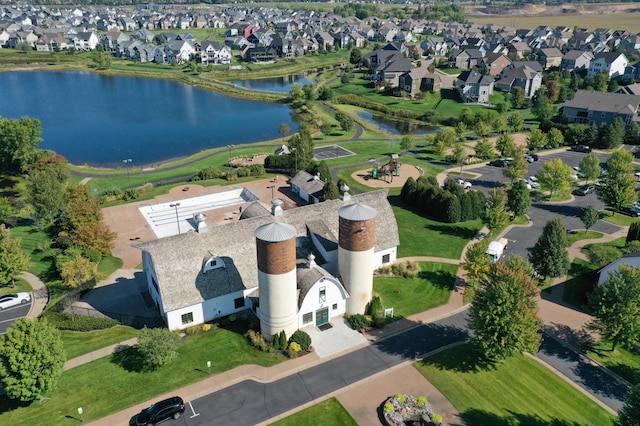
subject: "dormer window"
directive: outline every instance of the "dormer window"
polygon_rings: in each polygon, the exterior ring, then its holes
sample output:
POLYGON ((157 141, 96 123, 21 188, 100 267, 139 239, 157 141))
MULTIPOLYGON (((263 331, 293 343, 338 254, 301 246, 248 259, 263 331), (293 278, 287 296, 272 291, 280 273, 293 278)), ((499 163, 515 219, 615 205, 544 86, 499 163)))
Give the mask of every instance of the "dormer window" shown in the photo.
POLYGON ((202 271, 202 273, 206 273, 207 271, 220 268, 224 268, 225 266, 224 262, 220 257, 216 256, 212 256, 203 262, 202 271))

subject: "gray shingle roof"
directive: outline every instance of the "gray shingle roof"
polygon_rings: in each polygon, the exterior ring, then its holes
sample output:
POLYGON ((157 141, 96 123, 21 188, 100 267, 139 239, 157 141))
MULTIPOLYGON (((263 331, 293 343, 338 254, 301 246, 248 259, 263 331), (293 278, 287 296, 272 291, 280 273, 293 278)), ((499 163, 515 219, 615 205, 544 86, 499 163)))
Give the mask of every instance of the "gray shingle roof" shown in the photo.
POLYGON ((595 111, 602 112, 609 112, 627 114, 636 114, 640 105, 640 96, 627 94, 600 92, 595 92, 584 90, 578 90, 573 99, 565 103, 565 107, 570 107, 595 111))
MULTIPOLYGON (((257 216, 212 227, 205 234, 192 232, 138 244, 136 247, 150 255, 153 268, 156 273, 165 310, 170 311, 202 302, 209 299, 233 292, 258 287, 257 259, 254 232, 259 226, 273 222, 287 223, 295 227, 299 239, 307 239, 307 224, 315 223, 314 228, 319 228, 318 223, 324 222, 325 228, 321 234, 326 238, 337 237, 339 224, 338 209, 346 204, 340 200, 330 200, 321 203, 304 206, 284 211, 281 216, 275 217, 269 215, 257 216), (202 273, 202 258, 207 255, 218 256, 225 262, 226 267, 212 270, 202 273)), ((348 203, 361 203, 376 210, 376 237, 375 252, 400 245, 397 224, 387 197, 388 190, 379 190, 352 196, 348 203)), ((299 253, 300 258, 308 253, 299 253)))

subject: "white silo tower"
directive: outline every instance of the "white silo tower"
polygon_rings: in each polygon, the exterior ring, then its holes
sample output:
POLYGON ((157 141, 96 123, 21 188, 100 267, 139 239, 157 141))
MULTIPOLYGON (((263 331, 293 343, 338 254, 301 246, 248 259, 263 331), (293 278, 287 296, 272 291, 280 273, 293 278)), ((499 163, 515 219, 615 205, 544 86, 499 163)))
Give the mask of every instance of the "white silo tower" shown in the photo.
POLYGON ((364 314, 367 305, 371 299, 373 291, 373 277, 374 251, 376 231, 376 219, 377 212, 373 208, 360 204, 351 204, 341 207, 338 212, 339 216, 339 242, 338 261, 339 273, 346 288, 350 295, 346 302, 346 313, 350 315, 355 314, 364 314))
POLYGON ((269 341, 273 341, 274 335, 284 330, 288 337, 297 329, 297 286, 296 263, 296 229, 291 225, 275 222, 259 226, 255 231, 257 249, 259 296, 261 334, 269 341))

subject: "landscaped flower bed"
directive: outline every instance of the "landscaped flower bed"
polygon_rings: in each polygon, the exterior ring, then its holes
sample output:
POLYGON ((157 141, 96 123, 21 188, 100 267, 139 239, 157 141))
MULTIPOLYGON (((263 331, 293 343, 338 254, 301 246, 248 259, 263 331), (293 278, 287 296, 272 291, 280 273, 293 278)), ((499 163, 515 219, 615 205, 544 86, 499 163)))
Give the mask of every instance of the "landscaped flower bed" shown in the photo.
POLYGON ((442 416, 434 413, 426 397, 400 394, 398 393, 388 399, 383 406, 384 417, 388 424, 393 426, 408 425, 434 425, 438 426, 442 425, 442 416))

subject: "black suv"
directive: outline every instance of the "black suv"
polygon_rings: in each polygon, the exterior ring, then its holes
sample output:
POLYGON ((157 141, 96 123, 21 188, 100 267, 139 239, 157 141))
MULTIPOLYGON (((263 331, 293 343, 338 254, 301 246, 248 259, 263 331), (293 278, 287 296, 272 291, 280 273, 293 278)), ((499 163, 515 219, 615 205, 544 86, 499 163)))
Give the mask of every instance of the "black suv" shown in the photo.
POLYGON ((592 151, 591 147, 590 147, 586 145, 576 145, 571 147, 571 150, 576 152, 589 153, 592 151))
POLYGON ((176 396, 165 400, 160 401, 141 411, 135 418, 135 425, 140 426, 152 425, 171 419, 169 418, 177 419, 185 412, 185 406, 182 398, 176 396))

